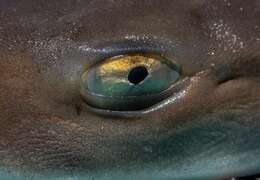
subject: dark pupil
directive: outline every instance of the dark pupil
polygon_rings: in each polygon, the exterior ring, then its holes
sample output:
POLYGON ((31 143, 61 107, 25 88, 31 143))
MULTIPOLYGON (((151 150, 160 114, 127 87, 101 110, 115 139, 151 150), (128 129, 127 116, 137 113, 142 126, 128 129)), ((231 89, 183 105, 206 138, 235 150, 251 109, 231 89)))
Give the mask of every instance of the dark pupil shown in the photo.
POLYGON ((128 78, 129 82, 130 82, 136 85, 137 84, 138 84, 144 80, 148 75, 148 71, 145 67, 141 66, 137 66, 139 67, 136 67, 132 69, 131 70, 128 75, 128 78))

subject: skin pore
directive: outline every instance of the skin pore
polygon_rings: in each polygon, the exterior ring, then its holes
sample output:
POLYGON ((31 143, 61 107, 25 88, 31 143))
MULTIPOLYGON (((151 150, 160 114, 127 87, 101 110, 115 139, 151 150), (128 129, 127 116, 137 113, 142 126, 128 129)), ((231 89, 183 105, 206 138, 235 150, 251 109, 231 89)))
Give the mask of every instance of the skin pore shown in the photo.
POLYGON ((221 179, 260 174, 260 61, 260 2, 256 0, 249 1, 237 0, 177 0, 134 0, 130 1, 122 0, 54 0, 0 0, 0 154, 0 165, 3 179, 66 179, 147 179, 151 180, 172 179, 221 179), (101 62, 106 57, 137 51, 161 53, 179 64, 183 70, 182 78, 176 83, 176 90, 171 96, 151 107, 136 111, 110 111, 95 109, 87 105, 80 95, 79 90, 80 77, 85 70, 101 62))

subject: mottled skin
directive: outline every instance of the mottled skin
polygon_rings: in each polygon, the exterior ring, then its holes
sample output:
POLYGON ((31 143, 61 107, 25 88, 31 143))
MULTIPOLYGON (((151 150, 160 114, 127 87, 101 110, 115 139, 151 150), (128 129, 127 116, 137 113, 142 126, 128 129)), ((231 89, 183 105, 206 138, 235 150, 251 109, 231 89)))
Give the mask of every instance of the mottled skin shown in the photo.
MULTIPOLYGON (((256 0, 245 1, 241 0, 186 0, 142 0, 76 0, 0 0, 0 151, 0 166, 13 174, 19 172, 17 179, 40 176, 44 178, 72 177, 81 179, 156 179, 220 179, 235 176, 250 175, 260 172, 260 60, 259 52, 260 46, 260 1, 256 0), (143 44, 145 50, 146 43, 161 44, 158 51, 173 59, 183 67, 185 79, 179 81, 177 90, 170 98, 147 110, 135 112, 93 112, 80 97, 78 88, 79 78, 85 67, 100 61, 100 46, 109 47, 120 42, 127 45, 131 41, 143 44)), ((115 46, 110 53, 105 51, 106 56, 119 53, 121 46, 115 46)), ((130 47, 128 51, 136 51, 130 47)))

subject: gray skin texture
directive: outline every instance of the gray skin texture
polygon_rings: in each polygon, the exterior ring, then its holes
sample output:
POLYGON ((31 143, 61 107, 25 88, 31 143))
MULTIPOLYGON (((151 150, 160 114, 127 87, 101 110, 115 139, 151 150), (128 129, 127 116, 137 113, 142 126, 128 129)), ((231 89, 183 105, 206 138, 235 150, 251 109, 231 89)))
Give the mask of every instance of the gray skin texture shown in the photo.
POLYGON ((74 0, 0 0, 0 153, 1 179, 75 179, 148 180, 193 179, 219 179, 260 173, 260 0, 254 0, 177 0, 74 0), (79 95, 79 80, 86 67, 101 62, 103 57, 135 51, 160 52, 183 67, 183 77, 176 85, 176 90, 170 97, 148 109, 132 112, 118 112, 95 110, 88 106, 79 95))

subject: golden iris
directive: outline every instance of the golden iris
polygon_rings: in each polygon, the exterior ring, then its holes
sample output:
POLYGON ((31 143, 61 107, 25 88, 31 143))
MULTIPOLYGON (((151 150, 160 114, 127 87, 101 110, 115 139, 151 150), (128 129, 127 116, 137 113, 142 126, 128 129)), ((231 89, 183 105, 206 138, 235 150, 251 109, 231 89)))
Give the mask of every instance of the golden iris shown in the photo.
POLYGON ((165 94, 170 95, 164 92, 166 90, 175 82, 180 78, 180 67, 175 63, 159 55, 151 54, 129 54, 127 55, 122 55, 113 57, 106 59, 101 63, 95 65, 87 70, 81 77, 81 84, 80 89, 82 97, 83 96, 87 103, 95 107, 103 109, 118 110, 134 110, 146 108, 165 98, 165 94))

